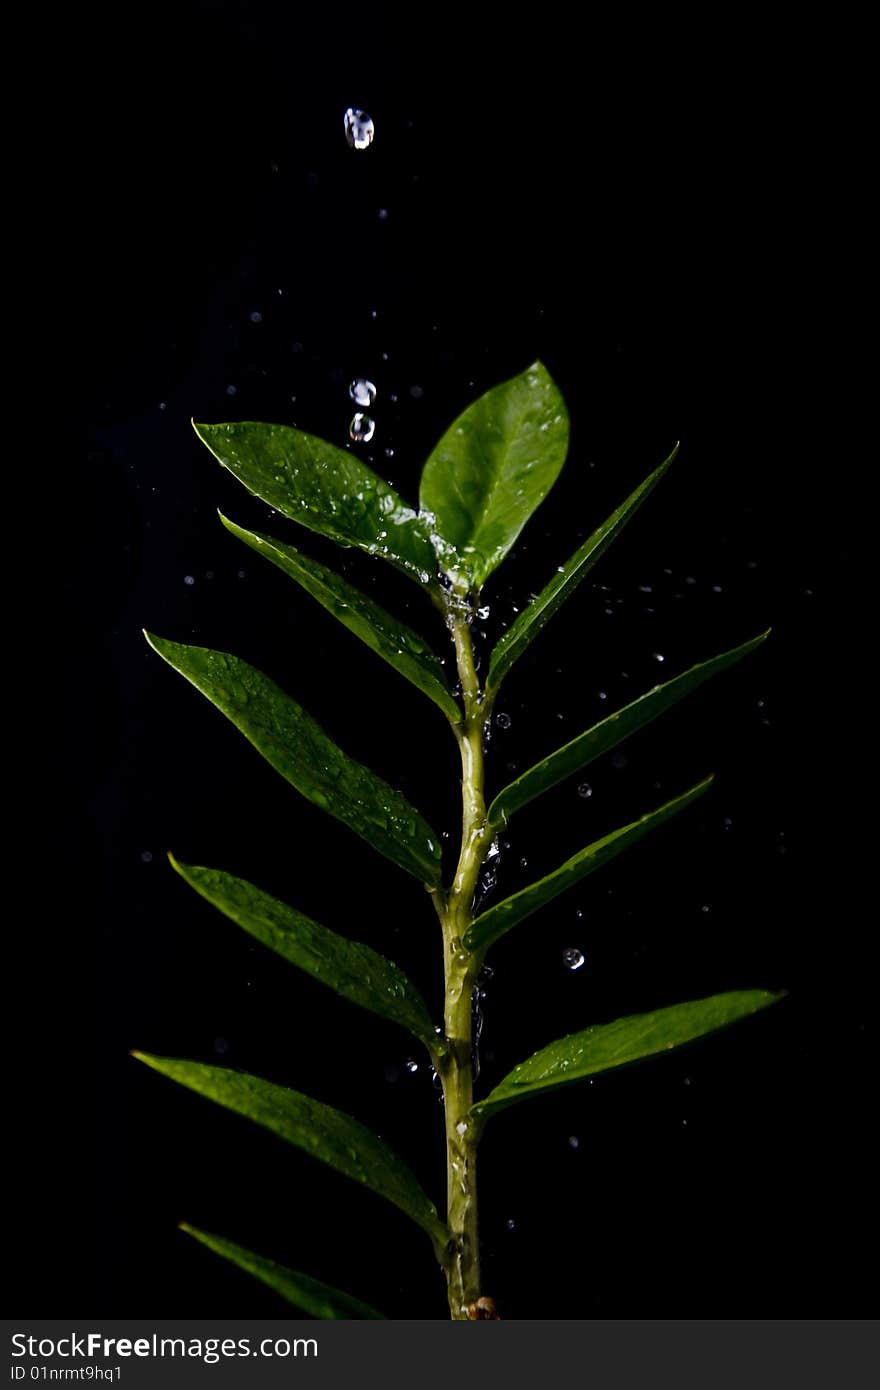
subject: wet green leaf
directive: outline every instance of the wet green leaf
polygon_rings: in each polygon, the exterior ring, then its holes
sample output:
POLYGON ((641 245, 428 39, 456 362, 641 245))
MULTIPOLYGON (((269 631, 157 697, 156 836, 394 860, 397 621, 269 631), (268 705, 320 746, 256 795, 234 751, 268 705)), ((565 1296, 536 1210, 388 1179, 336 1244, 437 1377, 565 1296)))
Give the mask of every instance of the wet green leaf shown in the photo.
POLYGON ((357 1299, 320 1281, 257 1254, 223 1237, 217 1236, 181 1222, 179 1228, 212 1251, 239 1267, 275 1291, 288 1303, 315 1318, 326 1320, 355 1319, 383 1319, 384 1315, 357 1299))
POLYGON ((440 840, 408 801, 369 769, 345 755, 312 718, 265 675, 232 654, 176 643, 145 633, 155 650, 223 712, 281 775, 311 801, 346 824, 382 854, 424 882, 435 886, 440 879, 440 840))
POLYGON ((750 641, 693 667, 671 680, 654 688, 583 733, 525 772, 499 794, 489 808, 488 817, 491 824, 499 828, 519 809, 537 796, 584 767, 657 717, 712 676, 733 665, 761 644, 770 633, 764 632, 750 641))
POLYGON ((353 453, 292 427, 256 422, 194 424, 195 431, 223 466, 233 473, 247 489, 284 515, 344 546, 355 546, 381 556, 423 584, 430 584, 436 576, 437 562, 427 528, 414 509, 353 453))
POLYGON ((427 460, 422 475, 420 494, 421 512, 433 515, 440 561, 458 589, 479 589, 508 553, 522 529, 551 488, 564 463, 568 442, 568 413, 557 386, 539 361, 520 375, 490 390, 465 410, 449 428, 427 460))
POLYGON ((513 1069, 486 1098, 473 1106, 473 1114, 482 1119, 522 1099, 674 1049, 723 1028, 768 1006, 784 996, 763 990, 745 990, 725 993, 594 1026, 553 1042, 513 1069))
POLYGON ((568 597, 572 594, 649 494, 677 455, 679 447, 677 443, 672 452, 588 538, 560 569, 542 591, 517 617, 500 639, 491 653, 486 685, 488 690, 495 691, 509 669, 535 638, 568 597))
POLYGON ((548 875, 494 906, 477 918, 463 938, 467 950, 483 950, 514 926, 583 878, 615 857, 630 845, 689 805, 706 791, 714 779, 709 776, 687 792, 587 846, 548 875))
POLYGON ((454 724, 461 721, 461 710, 450 690, 440 662, 424 640, 332 570, 303 555, 292 546, 266 536, 243 529, 221 514, 220 519, 226 528, 293 578, 329 612, 435 703, 454 724))
POLYGON ((131 1054, 145 1064, 203 1096, 264 1127, 348 1177, 388 1199, 426 1231, 436 1245, 443 1246, 449 1236, 434 1207, 411 1171, 382 1140, 353 1118, 303 1094, 249 1074, 186 1060, 135 1052, 131 1054))
POLYGON ((169 854, 173 867, 200 895, 269 948, 348 999, 382 1017, 401 1025, 435 1052, 442 1053, 444 1046, 436 1033, 421 995, 398 967, 365 944, 351 941, 320 925, 246 881, 219 870, 182 864, 169 854))

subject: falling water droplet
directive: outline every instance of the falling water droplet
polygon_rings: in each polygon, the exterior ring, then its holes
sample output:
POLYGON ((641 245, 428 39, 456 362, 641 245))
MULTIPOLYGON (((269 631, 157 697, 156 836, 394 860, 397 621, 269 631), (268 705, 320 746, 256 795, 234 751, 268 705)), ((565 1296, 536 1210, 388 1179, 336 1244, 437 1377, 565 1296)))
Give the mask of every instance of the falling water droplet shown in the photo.
POLYGON ((193 575, 186 575, 183 582, 187 586, 193 586, 195 583, 195 579, 193 575))
POLYGON ((510 728, 512 723, 511 716, 506 713, 499 713, 496 717, 496 722, 499 728, 506 730, 510 728))
POLYGON ((562 959, 564 967, 571 971, 575 971, 581 968, 585 964, 585 959, 584 955, 580 949, 576 947, 569 947, 562 951, 562 959))
POLYGON ((363 150, 369 147, 373 140, 375 132, 374 122, 368 114, 359 108, 348 108, 344 115, 344 127, 346 139, 350 147, 356 150, 363 150))
POLYGON ((577 790, 579 796, 584 799, 589 799, 592 795, 593 788, 588 782, 584 782, 578 785, 577 790))
POLYGON ((140 855, 141 862, 147 864, 152 862, 153 858, 152 852, 148 850, 143 850, 140 855))
POLYGON ((350 438, 355 442, 369 443, 373 438, 375 431, 375 422, 370 416, 358 411, 353 417, 349 429, 350 438))
POLYGON ((573 1150, 577 1150, 580 1145, 580 1140, 578 1136, 573 1135, 569 1137, 568 1142, 569 1147, 573 1150))
POLYGON ((659 663, 664 663, 665 659, 664 655, 660 653, 654 652, 652 654, 652 658, 659 663))
POLYGON ((406 1071, 412 1074, 416 1073, 419 1068, 419 1064, 417 1060, 413 1058, 408 1058, 404 1064, 406 1071))
POLYGON ((517 1228, 516 1222, 513 1218, 509 1218, 505 1223, 506 1229, 510 1232, 514 1232, 517 1228))
POLYGON ((349 395, 357 405, 365 407, 373 406, 376 395, 376 386, 366 378, 357 378, 349 385, 349 395))

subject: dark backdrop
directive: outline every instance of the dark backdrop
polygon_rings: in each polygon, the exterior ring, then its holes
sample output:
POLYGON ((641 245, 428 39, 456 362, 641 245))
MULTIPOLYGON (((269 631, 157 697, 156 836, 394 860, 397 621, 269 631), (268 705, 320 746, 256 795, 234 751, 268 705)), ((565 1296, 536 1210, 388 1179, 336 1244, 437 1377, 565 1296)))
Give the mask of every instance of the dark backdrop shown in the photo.
MULTIPOLYGON (((456 835, 456 754, 440 715, 290 583, 223 532, 214 510, 286 536, 292 532, 223 473, 191 433, 188 419, 275 419, 345 443, 353 375, 377 382, 376 437, 363 456, 413 498, 421 462, 451 418, 479 392, 541 357, 562 387, 574 422, 568 467, 487 592, 484 648, 596 523, 681 439, 681 458, 624 536, 507 680, 488 760, 492 787, 658 679, 773 625, 761 652, 590 770, 591 798, 566 783, 517 818, 502 856, 499 891, 511 891, 607 829, 715 770, 717 785, 698 806, 510 935, 492 952, 481 1043, 485 1085, 552 1038, 595 1021, 733 987, 787 988, 782 1006, 690 1051, 508 1112, 491 1124, 480 1158, 486 1287, 509 1317, 851 1315, 866 1311, 854 1254, 867 1210, 864 918, 848 898, 844 823, 857 755, 848 749, 840 681, 850 644, 847 540, 834 520, 854 467, 834 453, 818 368, 827 306, 815 209, 835 192, 832 157, 782 36, 742 21, 699 32, 567 10, 195 4, 92 12, 86 134, 75 181, 87 235, 89 496, 70 592, 76 617, 63 722, 74 812, 62 848, 65 885, 77 884, 76 1008, 43 1081, 67 1117, 34 1132, 55 1176, 47 1185, 25 1177, 23 1211, 38 1265, 28 1292, 40 1314, 237 1315, 275 1311, 274 1297, 176 1232, 181 1217, 325 1278, 401 1317, 444 1315, 444 1294, 423 1235, 383 1202, 129 1060, 130 1047, 241 1066, 313 1093, 377 1128, 441 1196, 441 1109, 425 1065, 409 1073, 407 1038, 276 961, 189 892, 163 854, 231 869, 394 957, 437 1005, 439 936, 421 889, 281 782, 229 725, 147 649, 139 629, 235 651, 270 672, 353 753, 403 789, 437 827, 456 835), (346 106, 365 106, 377 123, 373 148, 354 154, 341 131, 346 106), (586 964, 567 972, 561 953, 574 945, 586 964)), ((303 532, 292 536, 443 643, 442 628, 405 579, 303 532)), ((69 977, 56 958, 41 967, 70 1004, 69 977)))

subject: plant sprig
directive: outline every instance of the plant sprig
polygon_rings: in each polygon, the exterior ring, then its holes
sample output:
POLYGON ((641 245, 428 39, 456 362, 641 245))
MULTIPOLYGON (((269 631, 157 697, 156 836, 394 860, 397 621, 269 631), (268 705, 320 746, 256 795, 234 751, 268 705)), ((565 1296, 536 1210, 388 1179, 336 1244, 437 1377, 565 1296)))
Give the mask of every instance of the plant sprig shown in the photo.
MULTIPOLYGON (((480 1279, 476 1162, 481 1133, 492 1115, 525 1099, 684 1045, 765 1008, 781 996, 761 989, 729 992, 598 1025, 552 1042, 513 1069, 489 1094, 474 1100, 472 993, 488 949, 507 931, 704 795, 712 776, 589 844, 537 881, 477 914, 474 907, 479 875, 498 831, 523 806, 579 771, 763 643, 765 632, 654 687, 540 760, 486 802, 483 757, 488 722, 502 681, 650 494, 676 456, 677 447, 584 542, 500 638, 490 656, 485 685, 476 670, 471 629, 481 592, 557 479, 568 451, 569 416, 558 388, 541 363, 482 395, 453 422, 425 463, 416 510, 354 454, 291 427, 251 422, 194 426, 200 439, 246 488, 283 515, 345 547, 356 546, 398 568, 425 590, 444 619, 455 651, 460 693, 455 695, 429 642, 336 573, 284 541, 246 530, 220 515, 227 530, 279 568, 444 712, 461 758, 462 826, 459 859, 449 882, 442 879, 440 838, 417 809, 378 774, 349 757, 306 711, 268 677, 234 655, 146 636, 156 651, 218 707, 290 785, 427 887, 444 934, 443 1024, 435 1024, 423 998, 396 964, 223 870, 170 862, 193 889, 268 948, 358 1005, 405 1028, 427 1049, 443 1088, 448 1178, 444 1218, 410 1169, 361 1122, 297 1091, 230 1069, 136 1052, 135 1056, 159 1072, 255 1122, 394 1203, 425 1231, 446 1278, 451 1318, 484 1317, 487 1300, 480 1279)), ((319 1318, 381 1318, 369 1304, 217 1236, 184 1225, 190 1235, 266 1284, 300 1310, 319 1318)))

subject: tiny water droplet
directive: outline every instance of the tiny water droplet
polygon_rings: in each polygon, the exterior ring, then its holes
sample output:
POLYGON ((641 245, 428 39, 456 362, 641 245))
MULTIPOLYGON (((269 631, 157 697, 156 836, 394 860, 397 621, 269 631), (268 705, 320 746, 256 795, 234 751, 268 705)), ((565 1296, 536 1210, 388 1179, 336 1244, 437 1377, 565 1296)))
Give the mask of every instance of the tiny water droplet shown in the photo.
POLYGON ((466 1133, 468 1129, 468 1125, 467 1121, 461 1120, 456 1126, 456 1131, 461 1137, 466 1133))
POLYGON ((346 139, 350 147, 356 150, 363 150, 369 147, 373 140, 375 132, 374 122, 368 114, 359 108, 348 108, 344 115, 344 128, 346 139))
POLYGON ((230 384, 225 388, 225 392, 227 396, 231 397, 236 395, 238 388, 234 385, 230 384))
POLYGON ((373 438, 375 431, 375 422, 371 417, 361 412, 357 412, 353 417, 349 429, 350 438, 355 442, 369 443, 373 438))
POLYGON ((257 311, 252 311, 249 316, 250 322, 257 324, 261 323, 263 320, 263 316, 261 312, 257 311))
POLYGON ((577 1150, 580 1145, 580 1140, 578 1136, 573 1135, 569 1137, 568 1142, 569 1147, 573 1150, 577 1150))
POLYGON ((585 964, 585 959, 584 955, 580 949, 576 947, 569 947, 562 951, 562 959, 564 967, 571 971, 575 971, 581 968, 585 964))
POLYGON ((501 712, 496 717, 496 722, 499 728, 506 730, 510 728, 512 723, 511 717, 509 714, 501 712))
POLYGON ((584 782, 577 786, 577 792, 580 797, 584 799, 588 799, 592 796, 593 790, 591 784, 584 782))
POLYGON ((486 605, 477 610, 477 617, 483 620, 487 619, 490 614, 490 607, 486 605))
POLYGON ((349 385, 349 394, 352 400, 359 406, 368 407, 372 405, 376 396, 376 386, 366 378, 357 378, 349 385))
POLYGON ((424 396, 424 391, 422 387, 416 384, 410 387, 409 392, 410 396, 414 399, 420 399, 424 396))
POLYGON ((406 1071, 412 1074, 416 1073, 419 1068, 419 1064, 417 1060, 413 1058, 408 1058, 404 1063, 406 1071))
POLYGON ((152 862, 153 858, 152 852, 148 850, 143 850, 140 855, 141 862, 147 864, 152 862))
POLYGON ((188 586, 192 586, 196 583, 194 575, 185 575, 183 583, 188 586))
POLYGON ((663 654, 656 652, 652 653, 652 657, 656 662, 662 663, 665 661, 665 657, 663 654))
POLYGON ((506 1229, 510 1232, 514 1232, 517 1228, 516 1221, 512 1218, 508 1218, 505 1223, 506 1229))
POLYGON ((525 857, 521 857, 519 861, 519 867, 524 870, 528 868, 528 859, 525 857))

